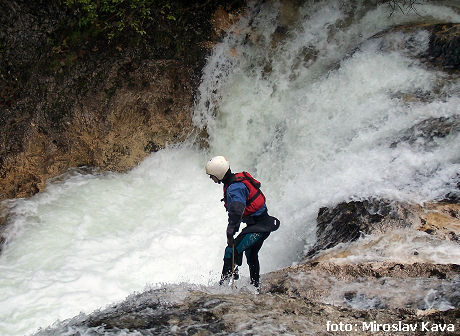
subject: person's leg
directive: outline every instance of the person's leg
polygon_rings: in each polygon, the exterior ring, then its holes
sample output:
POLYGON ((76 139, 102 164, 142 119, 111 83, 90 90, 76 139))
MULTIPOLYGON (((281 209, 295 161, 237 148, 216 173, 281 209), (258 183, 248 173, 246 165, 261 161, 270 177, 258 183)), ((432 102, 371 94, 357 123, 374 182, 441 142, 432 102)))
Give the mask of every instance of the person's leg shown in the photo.
POLYGON ((249 268, 250 274, 250 278, 251 284, 257 288, 259 287, 260 273, 260 266, 258 256, 258 254, 262 246, 264 241, 269 235, 269 233, 258 233, 259 236, 255 237, 255 243, 249 248, 245 250, 246 257, 249 268))
MULTIPOLYGON (((227 280, 231 277, 232 273, 232 259, 230 255, 230 258, 228 258, 224 257, 224 262, 221 277, 219 284, 221 285, 227 280)), ((227 245, 225 256, 227 256, 227 250, 228 246, 227 245)))
MULTIPOLYGON (((234 267, 233 272, 233 276, 235 280, 239 280, 238 266, 241 266, 242 262, 242 252, 238 256, 237 248, 235 247, 234 266, 233 263, 233 246, 226 246, 223 260, 224 262, 223 268, 221 276, 219 283, 221 285, 229 279, 231 278, 232 274, 232 266, 234 267)), ((235 239, 234 247, 235 246, 242 240, 240 239, 235 239)))
MULTIPOLYGON (((242 265, 242 260, 243 252, 249 249, 260 242, 260 246, 256 250, 257 266, 258 264, 258 259, 257 254, 262 244, 263 240, 268 237, 269 233, 249 233, 247 234, 241 234, 236 237, 234 241, 235 265, 240 266, 242 265)), ((227 246, 225 250, 224 257, 224 263, 220 283, 221 285, 232 276, 232 256, 233 250, 232 246, 227 246)), ((239 277, 236 266, 234 272, 235 280, 239 277)))

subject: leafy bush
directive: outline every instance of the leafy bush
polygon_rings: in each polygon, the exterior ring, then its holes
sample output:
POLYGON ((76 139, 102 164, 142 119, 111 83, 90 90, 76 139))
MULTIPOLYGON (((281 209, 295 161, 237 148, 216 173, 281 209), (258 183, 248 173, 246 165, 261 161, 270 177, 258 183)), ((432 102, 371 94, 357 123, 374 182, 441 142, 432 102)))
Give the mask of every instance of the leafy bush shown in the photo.
POLYGON ((106 34, 110 40, 117 36, 122 32, 134 32, 141 36, 146 34, 145 30, 147 25, 155 21, 155 17, 159 16, 167 20, 177 20, 172 12, 171 6, 169 2, 154 0, 62 0, 66 6, 74 10, 78 17, 78 24, 81 29, 96 28, 106 34))

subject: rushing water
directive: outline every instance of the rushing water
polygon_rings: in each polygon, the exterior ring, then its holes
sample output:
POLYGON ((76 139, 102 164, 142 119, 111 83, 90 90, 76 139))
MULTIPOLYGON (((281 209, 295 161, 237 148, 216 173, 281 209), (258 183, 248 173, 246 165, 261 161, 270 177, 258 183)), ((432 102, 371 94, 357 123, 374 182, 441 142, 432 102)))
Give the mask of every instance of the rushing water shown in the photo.
MULTIPOLYGON (((153 154, 127 174, 110 174, 75 170, 50 182, 45 190, 31 198, 4 202, 13 221, 8 233, 10 241, 0 256, 0 335, 23 335, 62 319, 105 306, 147 286, 185 283, 205 285, 213 284, 218 280, 225 241, 226 214, 220 202, 222 188, 208 179, 203 168, 209 156, 224 155, 230 160, 233 171, 248 170, 262 182, 270 213, 282 219, 282 227, 267 240, 261 252, 262 273, 294 263, 314 240, 315 220, 318 209, 340 201, 375 196, 419 202, 436 199, 455 191, 460 165, 460 134, 456 133, 434 140, 431 146, 405 142, 390 146, 407 130, 427 118, 460 117, 460 83, 423 65, 416 56, 424 52, 428 44, 428 34, 395 32, 373 38, 376 33, 398 24, 426 21, 460 22, 460 9, 437 3, 420 5, 415 12, 389 14, 389 6, 371 6, 369 1, 336 1, 330 0, 292 9, 285 3, 269 1, 260 8, 256 6, 215 49, 205 68, 193 117, 196 125, 208 131, 208 150, 198 149, 192 138, 183 144, 153 154), (426 95, 431 99, 411 100, 402 97, 426 95)), ((460 246, 437 241, 429 246, 432 253, 420 254, 417 261, 450 262, 449 254, 437 253, 449 249, 454 256, 460 255, 460 246)), ((379 250, 411 245, 410 240, 379 240, 379 250)), ((395 256, 389 253, 379 259, 392 260, 395 256)))

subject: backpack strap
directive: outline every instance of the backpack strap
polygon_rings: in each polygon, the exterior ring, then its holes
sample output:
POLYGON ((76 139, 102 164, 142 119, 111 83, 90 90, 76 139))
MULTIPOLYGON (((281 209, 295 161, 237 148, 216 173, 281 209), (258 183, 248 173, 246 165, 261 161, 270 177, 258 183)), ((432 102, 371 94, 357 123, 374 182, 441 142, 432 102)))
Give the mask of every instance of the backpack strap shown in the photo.
POLYGON ((265 197, 259 188, 255 195, 246 201, 248 202, 246 202, 248 205, 255 201, 256 198, 260 196, 258 195, 262 195, 262 196, 264 199, 265 202, 265 197))

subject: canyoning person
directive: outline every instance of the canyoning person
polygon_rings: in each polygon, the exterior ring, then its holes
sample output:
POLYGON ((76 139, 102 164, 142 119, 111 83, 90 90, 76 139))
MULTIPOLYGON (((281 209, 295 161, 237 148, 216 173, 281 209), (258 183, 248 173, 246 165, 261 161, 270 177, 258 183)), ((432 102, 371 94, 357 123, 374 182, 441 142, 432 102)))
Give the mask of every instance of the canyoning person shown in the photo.
POLYGON ((248 172, 232 173, 230 167, 228 160, 222 156, 216 156, 209 160, 206 165, 206 172, 215 183, 223 184, 224 197, 222 200, 228 214, 228 223, 226 232, 227 238, 227 247, 225 248, 223 269, 219 285, 226 283, 233 276, 236 281, 239 277, 238 272, 238 268, 242 263, 243 252, 245 253, 250 273, 250 283, 257 288, 259 287, 260 269, 258 254, 265 239, 269 236, 271 232, 279 228, 280 222, 277 218, 270 216, 268 213, 264 195, 260 189, 260 182, 256 181, 248 172), (248 224, 235 239, 234 236, 239 230, 241 221, 248 224))

